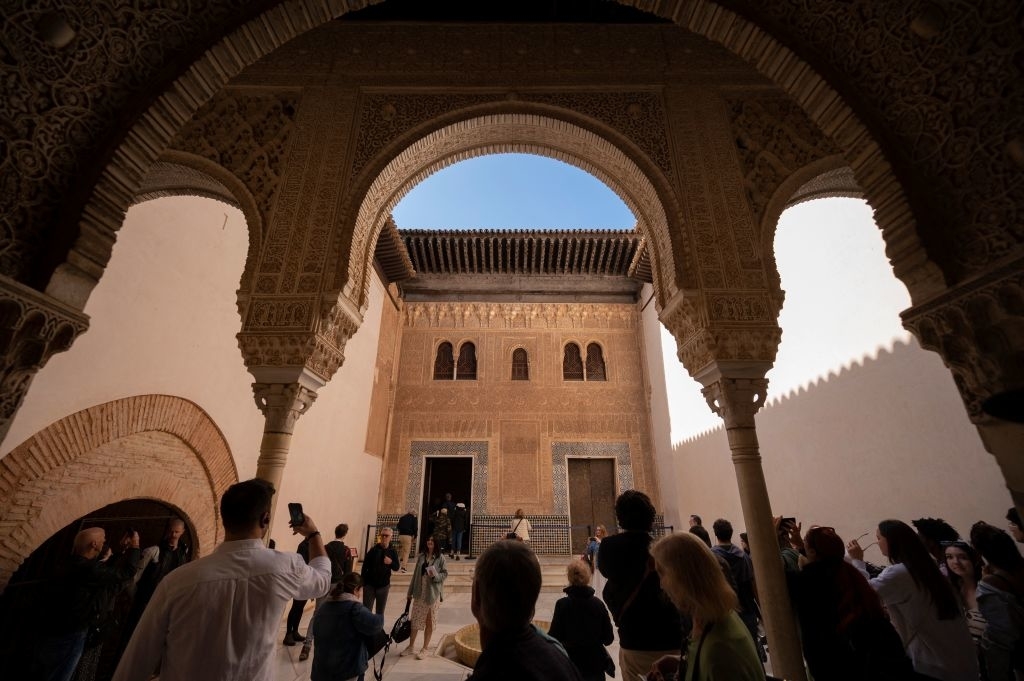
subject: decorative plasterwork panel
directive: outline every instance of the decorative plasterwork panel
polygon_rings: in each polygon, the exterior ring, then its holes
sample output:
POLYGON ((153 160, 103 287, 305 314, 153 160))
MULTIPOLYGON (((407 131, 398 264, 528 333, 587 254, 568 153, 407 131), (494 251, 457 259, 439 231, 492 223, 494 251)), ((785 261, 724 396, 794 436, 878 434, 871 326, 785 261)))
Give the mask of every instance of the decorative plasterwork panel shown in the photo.
POLYGON ((838 153, 837 149, 808 118, 805 112, 788 97, 729 99, 727 104, 748 196, 756 225, 763 226, 764 213, 769 202, 781 184, 793 173, 817 160, 838 153))
POLYGON ((499 329, 536 328, 556 328, 635 329, 638 323, 639 314, 634 306, 618 304, 584 303, 506 303, 415 302, 404 305, 405 326, 428 328, 476 328, 499 329))
POLYGON ((633 488, 633 475, 629 444, 625 442, 552 442, 552 456, 554 495, 555 505, 553 513, 569 515, 568 474, 567 458, 611 458, 615 459, 616 479, 616 496, 626 490, 633 488))
POLYGON ((488 443, 484 441, 419 441, 415 440, 410 443, 409 465, 405 501, 405 509, 421 508, 426 457, 473 457, 472 476, 472 487, 470 507, 475 515, 488 513, 487 496, 488 460, 488 443))
POLYGON ((248 187, 264 220, 270 217, 274 197, 280 182, 290 135, 295 128, 295 118, 299 97, 293 93, 262 93, 258 94, 222 92, 196 112, 195 117, 179 131, 170 144, 171 149, 194 154, 217 164, 233 174, 248 187))
POLYGON ((1004 390, 1020 389, 1024 382, 1024 262, 1017 261, 995 273, 927 304, 903 312, 904 325, 914 333, 923 348, 937 352, 951 371, 972 420, 977 423, 986 418, 981 408, 984 400, 1004 390))

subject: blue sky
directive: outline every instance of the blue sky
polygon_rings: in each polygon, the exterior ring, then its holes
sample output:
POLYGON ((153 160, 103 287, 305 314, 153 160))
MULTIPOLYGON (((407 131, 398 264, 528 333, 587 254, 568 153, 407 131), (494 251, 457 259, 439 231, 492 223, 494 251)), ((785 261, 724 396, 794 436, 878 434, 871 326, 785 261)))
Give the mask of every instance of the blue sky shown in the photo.
POLYGON ((428 177, 403 198, 392 214, 399 228, 497 229, 504 228, 545 228, 560 229, 581 228, 632 229, 636 220, 622 201, 603 183, 591 175, 561 161, 528 154, 495 154, 460 162, 428 177))
MULTIPOLYGON (((899 312, 911 304, 905 288, 894 276, 884 253, 884 244, 866 203, 848 198, 811 201, 785 211, 776 230, 775 253, 786 301, 778 321, 784 332, 775 365, 769 373, 769 399, 776 398, 840 369, 851 362, 875 355, 879 348, 910 337, 900 324, 899 312)), ((393 213, 399 228, 595 228, 630 229, 636 220, 619 198, 603 182, 572 166, 549 158, 519 154, 502 154, 476 158, 453 165, 422 181, 402 200, 393 213)), ((662 340, 672 439, 677 442, 721 423, 707 407, 696 384, 677 360, 674 338, 663 329, 662 340)))

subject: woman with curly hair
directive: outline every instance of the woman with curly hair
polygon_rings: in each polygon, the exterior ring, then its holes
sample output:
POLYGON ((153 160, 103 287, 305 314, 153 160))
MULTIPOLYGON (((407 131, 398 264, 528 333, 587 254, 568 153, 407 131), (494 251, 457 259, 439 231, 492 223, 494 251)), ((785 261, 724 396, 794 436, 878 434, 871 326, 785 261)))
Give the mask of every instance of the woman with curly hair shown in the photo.
MULTIPOLYGON (((955 593, 917 533, 907 524, 898 520, 886 520, 879 523, 876 533, 879 549, 892 563, 870 582, 884 604, 913 664, 914 669, 919 675, 944 681, 961 681, 979 678, 979 668, 969 630, 955 593)), ((863 560, 864 551, 855 539, 848 544, 848 551, 858 570, 868 577, 863 560)))

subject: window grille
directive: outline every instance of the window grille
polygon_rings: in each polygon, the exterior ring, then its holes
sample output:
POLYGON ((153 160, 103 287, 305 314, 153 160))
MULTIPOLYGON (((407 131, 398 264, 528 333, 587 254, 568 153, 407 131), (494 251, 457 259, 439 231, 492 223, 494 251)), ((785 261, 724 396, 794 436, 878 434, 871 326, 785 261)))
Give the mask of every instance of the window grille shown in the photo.
POLYGON ((593 381, 606 381, 606 368, 601 347, 596 343, 590 343, 587 348, 586 371, 586 380, 593 381))
POLYGON ((526 350, 522 348, 518 348, 513 351, 512 357, 511 380, 529 380, 529 370, 528 355, 526 350))
POLYGON ((563 366, 563 379, 567 381, 573 380, 578 381, 584 380, 584 370, 579 346, 574 343, 569 343, 564 347, 563 366))
POLYGON ((454 367, 453 348, 451 343, 447 342, 443 342, 438 346, 434 364, 433 380, 452 380, 454 373, 454 367))
POLYGON ((466 342, 460 348, 455 380, 475 380, 477 377, 477 364, 474 344, 466 342))

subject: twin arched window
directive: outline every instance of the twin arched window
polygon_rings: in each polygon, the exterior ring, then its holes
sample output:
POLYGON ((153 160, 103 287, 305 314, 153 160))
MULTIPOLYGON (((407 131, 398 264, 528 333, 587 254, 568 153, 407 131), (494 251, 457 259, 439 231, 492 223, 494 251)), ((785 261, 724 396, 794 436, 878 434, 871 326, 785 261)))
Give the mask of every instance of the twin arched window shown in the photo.
POLYGON ((444 342, 438 346, 435 358, 433 376, 433 380, 475 380, 477 372, 477 362, 474 343, 469 342, 463 343, 459 349, 458 361, 455 360, 452 343, 444 342))
POLYGON ((563 380, 570 381, 607 381, 605 364, 601 347, 596 343, 591 343, 587 346, 585 363, 578 344, 570 342, 564 347, 563 364, 563 380))

